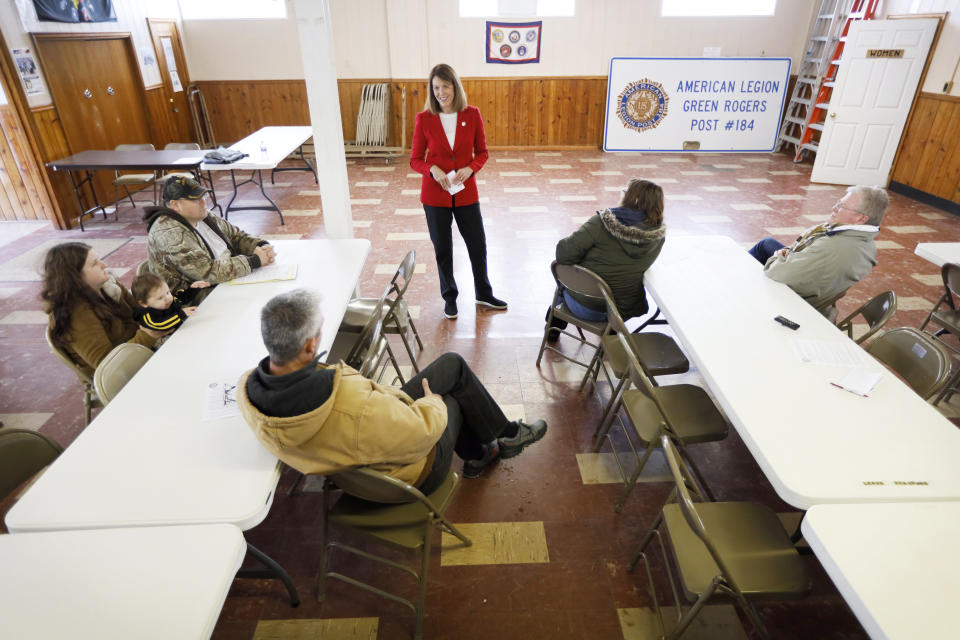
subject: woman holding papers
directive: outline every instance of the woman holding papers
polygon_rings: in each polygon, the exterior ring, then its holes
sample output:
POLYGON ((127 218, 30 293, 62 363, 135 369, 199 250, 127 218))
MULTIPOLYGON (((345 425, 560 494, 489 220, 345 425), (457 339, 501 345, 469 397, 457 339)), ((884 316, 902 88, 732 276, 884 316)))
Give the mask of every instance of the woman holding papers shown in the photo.
POLYGON ((506 302, 494 297, 487 273, 485 236, 474 174, 483 167, 488 158, 482 116, 477 108, 469 105, 459 77, 449 65, 439 63, 429 72, 428 95, 424 110, 417 115, 411 152, 410 167, 422 175, 421 198, 436 256, 442 296, 445 302, 444 315, 451 319, 456 318, 458 289, 454 278, 452 247, 452 220, 456 219, 458 229, 466 244, 472 267, 477 305, 500 310, 508 308, 506 302))

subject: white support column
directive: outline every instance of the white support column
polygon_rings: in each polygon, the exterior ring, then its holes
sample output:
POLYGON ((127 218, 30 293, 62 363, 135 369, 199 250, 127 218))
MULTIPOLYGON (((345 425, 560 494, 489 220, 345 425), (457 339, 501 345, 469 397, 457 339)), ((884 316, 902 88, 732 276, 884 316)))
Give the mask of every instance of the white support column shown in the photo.
POLYGON ((316 163, 323 210, 323 221, 328 239, 353 238, 353 225, 339 101, 330 6, 329 0, 293 0, 299 36, 316 157, 316 163))

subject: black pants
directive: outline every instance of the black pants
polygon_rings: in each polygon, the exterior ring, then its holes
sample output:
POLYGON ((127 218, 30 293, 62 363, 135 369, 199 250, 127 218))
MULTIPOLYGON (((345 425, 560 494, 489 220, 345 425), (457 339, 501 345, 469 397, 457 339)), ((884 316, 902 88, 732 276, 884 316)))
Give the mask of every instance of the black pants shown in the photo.
POLYGON ((458 295, 458 289, 454 278, 453 261, 452 220, 456 219, 458 229, 465 242, 472 267, 476 299, 487 299, 492 296, 492 288, 488 279, 485 233, 479 203, 457 207, 454 202, 453 207, 437 207, 423 204, 429 232, 435 250, 442 297, 445 301, 455 301, 458 295))
POLYGON ((481 458, 483 454, 481 445, 499 437, 512 426, 496 402, 459 354, 447 353, 440 356, 403 385, 402 390, 415 400, 424 396, 421 379, 427 378, 432 392, 443 396, 448 409, 447 425, 437 444, 437 454, 431 471, 420 487, 421 491, 428 493, 440 485, 446 476, 452 462, 454 451, 464 460, 481 458))

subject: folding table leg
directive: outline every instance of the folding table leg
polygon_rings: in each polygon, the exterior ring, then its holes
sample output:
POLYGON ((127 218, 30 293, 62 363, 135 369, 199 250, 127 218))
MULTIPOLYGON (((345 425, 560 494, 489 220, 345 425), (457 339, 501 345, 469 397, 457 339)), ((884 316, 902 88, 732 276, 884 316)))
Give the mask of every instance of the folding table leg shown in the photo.
POLYGON ((291 607, 297 607, 300 603, 300 599, 295 586, 292 580, 285 570, 275 561, 248 542, 247 545, 248 554, 252 556, 266 567, 265 569, 242 568, 238 571, 237 576, 242 578, 275 579, 281 580, 287 589, 290 597, 291 607))

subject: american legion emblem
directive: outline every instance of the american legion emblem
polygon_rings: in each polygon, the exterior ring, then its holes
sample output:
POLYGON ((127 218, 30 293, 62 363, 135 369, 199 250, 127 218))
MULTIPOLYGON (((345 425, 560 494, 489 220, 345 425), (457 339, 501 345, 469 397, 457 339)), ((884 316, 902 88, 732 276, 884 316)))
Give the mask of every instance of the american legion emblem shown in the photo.
POLYGON ((633 129, 639 132, 643 132, 654 128, 659 125, 668 113, 669 98, 660 83, 644 78, 627 85, 617 98, 617 113, 625 128, 633 129))

